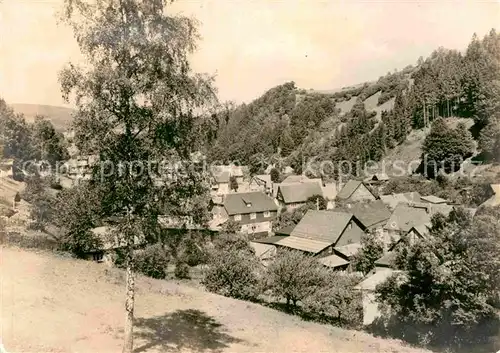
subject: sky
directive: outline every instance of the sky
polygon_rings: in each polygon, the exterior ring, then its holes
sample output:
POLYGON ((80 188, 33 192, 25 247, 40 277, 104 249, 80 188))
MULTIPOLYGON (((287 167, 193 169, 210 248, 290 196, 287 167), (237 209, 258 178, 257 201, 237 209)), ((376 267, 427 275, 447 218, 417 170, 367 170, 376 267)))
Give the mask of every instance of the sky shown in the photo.
MULTIPOLYGON (((420 56, 426 57, 439 46, 452 49, 465 49, 475 31, 481 38, 492 28, 500 29, 500 1, 394 1, 250 0, 182 0, 171 5, 170 12, 196 17, 200 22, 201 41, 198 50, 191 59, 195 71, 216 75, 216 83, 221 101, 250 102, 270 88, 288 81, 294 81, 298 87, 307 89, 328 90, 376 79, 390 71, 414 64, 420 56)), ((56 75, 66 62, 80 60, 78 47, 69 29, 57 24, 55 15, 63 0, 0 0, 0 96, 10 103, 23 103, 64 105, 56 75)))

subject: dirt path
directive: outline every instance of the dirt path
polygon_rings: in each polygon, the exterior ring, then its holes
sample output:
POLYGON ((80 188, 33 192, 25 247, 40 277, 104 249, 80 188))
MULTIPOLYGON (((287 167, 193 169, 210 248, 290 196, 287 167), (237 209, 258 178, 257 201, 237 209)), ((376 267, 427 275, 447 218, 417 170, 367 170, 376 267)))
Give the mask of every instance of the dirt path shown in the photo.
MULTIPOLYGON (((40 254, 12 248, 2 248, 0 255, 0 298, 1 340, 8 352, 57 352, 102 353, 121 352, 120 332, 124 317, 122 303, 124 296, 123 273, 98 264, 57 257, 51 254, 40 254)), ((136 305, 136 352, 320 352, 343 352, 347 353, 366 352, 426 352, 405 347, 398 342, 379 339, 363 333, 307 322, 261 306, 214 295, 187 285, 139 278, 136 305)))

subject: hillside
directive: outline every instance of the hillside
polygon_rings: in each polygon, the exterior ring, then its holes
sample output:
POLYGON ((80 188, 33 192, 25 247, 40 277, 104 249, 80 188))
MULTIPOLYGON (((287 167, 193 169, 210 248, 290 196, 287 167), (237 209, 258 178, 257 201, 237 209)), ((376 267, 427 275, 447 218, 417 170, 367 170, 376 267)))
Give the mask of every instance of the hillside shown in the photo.
POLYGON ((69 127, 71 123, 72 119, 73 109, 64 107, 47 105, 29 104, 9 104, 14 110, 17 113, 23 114, 28 122, 34 121, 36 115, 42 115, 50 119, 57 131, 66 131, 69 127))
MULTIPOLYGON (((377 80, 335 90, 304 90, 291 81, 272 88, 250 103, 223 109, 212 117, 206 127, 209 132, 208 155, 210 160, 231 161, 250 165, 253 172, 257 172, 277 158, 294 168, 300 174, 305 160, 312 159, 318 161, 347 162, 350 167, 372 161, 379 162, 385 157, 395 160, 403 153, 403 159, 416 156, 425 136, 419 131, 430 126, 438 118, 460 118, 472 119, 475 125, 473 137, 478 141, 482 130, 491 122, 487 130, 490 135, 496 134, 495 110, 499 105, 499 90, 497 77, 500 73, 500 36, 493 30, 481 40, 474 35, 465 52, 438 48, 427 59, 419 58, 415 66, 411 65, 382 76, 377 80)), ((495 154, 494 151, 476 150, 487 155, 495 154)))
MULTIPOLYGON (((337 352, 347 353, 378 352, 423 353, 428 351, 406 347, 398 341, 375 338, 367 334, 309 322, 259 305, 218 296, 184 284, 140 278, 137 282, 136 307, 135 352, 284 352, 337 352)), ((8 352, 121 352, 120 332, 123 323, 124 273, 95 263, 57 257, 53 255, 30 252, 7 247, 2 249, 1 282, 2 309, 0 315, 2 326, 2 342, 8 352)))

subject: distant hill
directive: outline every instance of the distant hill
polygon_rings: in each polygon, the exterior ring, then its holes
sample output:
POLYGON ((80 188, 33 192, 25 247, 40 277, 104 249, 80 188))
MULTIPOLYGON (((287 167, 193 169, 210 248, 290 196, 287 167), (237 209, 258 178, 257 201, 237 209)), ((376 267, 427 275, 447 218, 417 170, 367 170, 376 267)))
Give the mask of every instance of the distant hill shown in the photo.
POLYGON ((31 122, 34 121, 36 115, 42 115, 49 119, 58 131, 66 131, 70 127, 72 120, 73 109, 64 107, 47 105, 29 104, 10 104, 16 113, 19 113, 24 115, 27 121, 31 122))

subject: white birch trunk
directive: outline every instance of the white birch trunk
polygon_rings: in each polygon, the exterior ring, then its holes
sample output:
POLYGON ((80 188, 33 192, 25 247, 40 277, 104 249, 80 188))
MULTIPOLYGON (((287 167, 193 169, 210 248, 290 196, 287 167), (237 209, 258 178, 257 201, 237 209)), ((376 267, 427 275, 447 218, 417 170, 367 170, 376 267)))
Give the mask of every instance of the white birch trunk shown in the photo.
POLYGON ((133 259, 133 247, 129 243, 127 251, 127 263, 126 294, 125 311, 126 311, 124 331, 124 338, 123 353, 133 353, 133 328, 134 312, 135 290, 135 277, 133 259))

